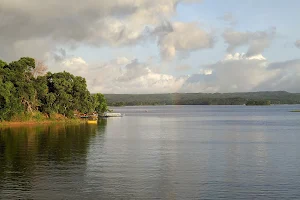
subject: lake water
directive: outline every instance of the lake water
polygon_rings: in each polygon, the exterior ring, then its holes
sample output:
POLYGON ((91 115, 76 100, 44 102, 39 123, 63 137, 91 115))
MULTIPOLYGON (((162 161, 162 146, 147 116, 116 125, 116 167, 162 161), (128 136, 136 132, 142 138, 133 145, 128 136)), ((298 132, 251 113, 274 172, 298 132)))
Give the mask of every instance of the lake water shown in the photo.
POLYGON ((300 113, 291 113, 290 110, 300 109, 300 105, 287 106, 248 107, 244 106, 167 106, 145 107, 131 107, 113 108, 117 112, 125 113, 125 117, 104 119, 96 125, 59 125, 28 127, 0 128, 0 199, 160 199, 300 199, 300 113))

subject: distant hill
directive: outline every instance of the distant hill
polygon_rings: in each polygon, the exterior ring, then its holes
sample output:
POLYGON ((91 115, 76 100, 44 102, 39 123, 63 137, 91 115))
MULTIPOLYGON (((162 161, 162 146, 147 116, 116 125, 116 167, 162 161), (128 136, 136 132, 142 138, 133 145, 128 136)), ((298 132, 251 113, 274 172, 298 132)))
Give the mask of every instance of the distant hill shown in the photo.
POLYGON ((300 93, 291 93, 283 91, 264 91, 262 92, 256 92, 234 93, 180 93, 158 94, 104 94, 105 98, 107 99, 108 105, 112 106, 151 105, 243 105, 250 101, 270 101, 271 104, 300 104, 300 93))

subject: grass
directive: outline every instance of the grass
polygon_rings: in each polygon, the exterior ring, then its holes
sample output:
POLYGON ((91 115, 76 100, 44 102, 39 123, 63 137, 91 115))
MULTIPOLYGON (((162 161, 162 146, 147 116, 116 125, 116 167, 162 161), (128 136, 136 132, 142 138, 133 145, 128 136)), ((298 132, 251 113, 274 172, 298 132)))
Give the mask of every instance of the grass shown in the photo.
POLYGON ((300 112, 300 110, 291 110, 293 111, 289 111, 292 112, 300 112))
POLYGON ((0 127, 8 126, 10 127, 23 126, 40 125, 58 124, 75 124, 86 123, 86 121, 85 120, 77 119, 67 119, 65 120, 53 120, 35 121, 23 121, 19 122, 13 121, 15 122, 10 122, 6 121, 0 122, 0 127))
POLYGON ((57 114, 53 114, 49 117, 39 112, 32 112, 34 113, 26 114, 22 114, 14 116, 11 121, 0 121, 0 127, 9 126, 13 127, 18 126, 38 125, 45 124, 75 124, 86 123, 86 121, 78 118, 72 119, 67 118, 62 115, 57 114))

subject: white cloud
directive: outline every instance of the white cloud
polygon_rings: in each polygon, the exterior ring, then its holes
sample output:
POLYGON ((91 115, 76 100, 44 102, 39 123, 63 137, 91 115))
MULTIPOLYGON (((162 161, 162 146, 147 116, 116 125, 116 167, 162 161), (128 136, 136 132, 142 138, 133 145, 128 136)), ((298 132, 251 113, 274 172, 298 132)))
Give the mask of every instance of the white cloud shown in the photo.
POLYGON ((199 74, 204 75, 211 75, 213 72, 213 70, 209 69, 200 69, 200 70, 199 74))
POLYGON ((131 60, 125 57, 118 57, 115 61, 116 64, 119 65, 126 65, 130 63, 131 61, 131 60))
POLYGON ((190 92, 233 92, 250 91, 261 83, 265 80, 271 78, 274 73, 267 71, 267 63, 262 55, 258 55, 254 57, 248 57, 244 54, 237 54, 231 55, 233 54, 227 54, 223 60, 211 65, 207 65, 205 69, 201 69, 199 73, 193 75, 188 79, 183 87, 183 90, 187 90, 190 92))
POLYGON ((267 59, 260 54, 252 56, 249 56, 249 57, 244 53, 236 53, 234 54, 227 54, 224 59, 224 61, 237 60, 265 60, 267 59))
POLYGON ((3 59, 9 61, 24 56, 38 57, 40 59, 46 54, 55 50, 57 46, 68 46, 72 47, 84 44, 84 45, 103 46, 114 46, 135 45, 152 38, 151 30, 153 30, 165 21, 169 21, 176 12, 176 7, 178 3, 182 3, 201 2, 199 1, 177 0, 104 0, 98 1, 90 0, 82 1, 79 3, 69 0, 62 1, 58 0, 53 0, 50 2, 42 2, 39 0, 23 1, 17 0, 2 0, 0 3, 0 28, 1 32, 0 37, 0 54, 3 59), (27 45, 19 44, 25 41, 27 45), (39 45, 43 40, 43 46, 39 45))
POLYGON ((259 89, 264 90, 286 90, 292 92, 300 92, 300 87, 299 89, 300 81, 300 59, 295 59, 297 60, 290 60, 282 62, 272 63, 268 66, 268 70, 276 74, 270 79, 266 79, 263 83, 258 86, 259 89))
POLYGON ((181 91, 192 92, 235 92, 258 91, 264 91, 268 90, 273 91, 283 90, 291 92, 300 92, 300 59, 284 61, 284 62, 269 63, 261 54, 247 58, 246 54, 241 54, 237 53, 233 55, 231 54, 226 55, 223 60, 211 65, 205 66, 208 68, 200 70, 200 73, 192 75, 184 84, 181 91), (211 69, 211 73, 204 73, 207 69, 211 69))
POLYGON ((67 59, 62 62, 62 69, 70 71, 76 75, 80 75, 84 76, 87 80, 88 86, 91 92, 114 93, 160 93, 177 92, 181 88, 183 84, 187 77, 180 77, 178 78, 171 75, 155 72, 153 71, 150 63, 141 63, 137 60, 132 60, 128 62, 128 58, 122 57, 109 61, 111 62, 94 65, 90 65, 85 62, 82 58, 71 58, 67 59), (122 60, 122 62, 118 61, 122 60))
POLYGON ((177 78, 171 75, 155 73, 145 66, 143 69, 136 61, 134 61, 124 67, 110 66, 110 70, 114 72, 110 74, 109 72, 110 76, 105 75, 105 79, 101 74, 105 71, 106 67, 100 68, 94 73, 99 74, 92 79, 90 88, 92 92, 114 93, 160 93, 177 92, 181 87, 185 80, 184 78, 177 78))
POLYGON ((81 57, 72 57, 70 58, 66 58, 66 59, 62 61, 60 65, 62 70, 67 71, 73 74, 78 76, 82 76, 84 77, 88 75, 88 73, 89 67, 87 62, 86 64, 86 60, 85 62, 81 57))
POLYGON ((159 45, 162 59, 167 60, 172 60, 176 56, 177 52, 190 52, 195 51, 201 49, 212 48, 214 43, 212 34, 207 32, 200 28, 197 23, 189 23, 175 22, 171 25, 173 29, 169 32, 160 36, 158 44, 159 45))
POLYGON ((230 29, 226 30, 223 34, 223 37, 225 41, 228 45, 227 52, 232 53, 237 47, 244 46, 248 46, 247 56, 251 56, 255 55, 260 54, 267 48, 270 46, 271 42, 274 37, 276 33, 276 28, 269 28, 271 29, 265 31, 249 32, 243 32, 235 31, 230 29))
POLYGON ((184 92, 240 92, 266 90, 285 90, 295 92, 300 92, 299 86, 300 84, 300 60, 292 60, 283 62, 269 63, 264 56, 259 55, 248 57, 243 53, 225 55, 224 59, 211 65, 202 66, 198 73, 187 76, 182 76, 178 77, 153 70, 157 67, 149 62, 139 62, 137 59, 131 60, 125 57, 117 58, 105 63, 95 65, 86 63, 81 57, 73 57, 67 58, 63 61, 61 70, 65 70, 78 75, 84 76, 87 80, 88 86, 91 92, 114 93, 161 93, 184 92))

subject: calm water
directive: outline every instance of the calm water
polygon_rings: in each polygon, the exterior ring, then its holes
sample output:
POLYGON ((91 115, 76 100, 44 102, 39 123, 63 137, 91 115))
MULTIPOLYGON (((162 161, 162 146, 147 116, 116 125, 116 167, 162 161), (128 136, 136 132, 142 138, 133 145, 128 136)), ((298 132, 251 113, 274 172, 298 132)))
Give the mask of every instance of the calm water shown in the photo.
POLYGON ((300 199, 300 113, 292 113, 288 110, 300 109, 299 105, 292 106, 249 107, 241 106, 168 106, 146 107, 131 107, 115 108, 115 112, 121 112, 127 115, 122 118, 110 118, 106 120, 101 120, 98 125, 56 126, 47 126, 12 128, 0 128, 0 199, 139 199, 273 199, 300 199))

